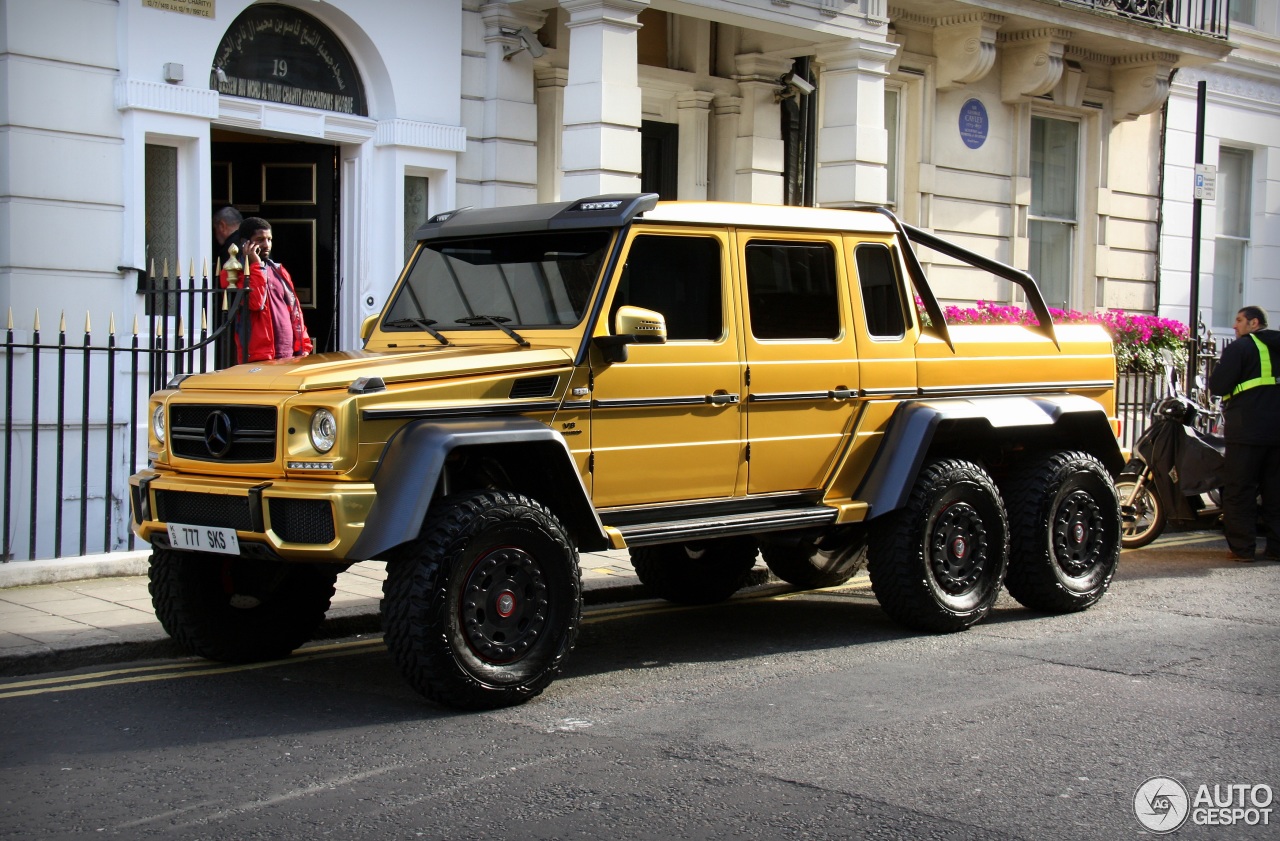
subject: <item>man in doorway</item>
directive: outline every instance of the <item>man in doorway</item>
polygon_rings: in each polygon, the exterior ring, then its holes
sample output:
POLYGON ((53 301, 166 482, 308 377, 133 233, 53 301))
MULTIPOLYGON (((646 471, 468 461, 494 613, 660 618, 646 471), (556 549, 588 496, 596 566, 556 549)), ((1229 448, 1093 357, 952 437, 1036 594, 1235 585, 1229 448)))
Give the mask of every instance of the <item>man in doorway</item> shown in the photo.
MULTIPOLYGON (((313 346, 307 331, 293 283, 287 269, 270 259, 273 237, 270 223, 258 217, 250 217, 243 220, 238 230, 241 252, 240 260, 244 265, 242 282, 247 291, 242 316, 236 332, 237 359, 247 362, 303 357, 311 353, 313 346)), ((220 277, 223 288, 229 286, 225 268, 220 277)))
POLYGON ((225 206, 213 215, 213 227, 216 246, 214 252, 215 264, 215 272, 220 272, 222 266, 227 262, 229 245, 235 240, 232 235, 236 233, 243 220, 242 214, 235 207, 225 206))
POLYGON ((1209 380, 1210 392, 1223 398, 1226 448, 1226 484, 1223 490, 1223 508, 1226 538, 1231 559, 1247 562, 1254 560, 1258 527, 1257 499, 1261 495, 1265 542, 1264 559, 1280 561, 1280 375, 1280 331, 1267 329, 1267 314, 1260 306, 1247 306, 1239 310, 1234 325, 1237 339, 1226 347, 1209 380))

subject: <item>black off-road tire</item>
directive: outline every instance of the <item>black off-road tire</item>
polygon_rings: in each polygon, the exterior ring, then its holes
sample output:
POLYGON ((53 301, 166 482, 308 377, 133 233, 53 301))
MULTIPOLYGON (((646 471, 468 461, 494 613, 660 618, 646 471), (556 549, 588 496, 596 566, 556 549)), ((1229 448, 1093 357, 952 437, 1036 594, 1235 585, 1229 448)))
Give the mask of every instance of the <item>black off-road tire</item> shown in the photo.
POLYGON ((872 588, 883 610, 896 621, 912 629, 946 633, 965 630, 986 617, 999 595, 1008 562, 1008 525, 1001 496, 990 476, 979 465, 965 460, 949 459, 929 462, 919 474, 905 507, 887 516, 874 529, 868 558, 872 588))
POLYGON ((517 493, 489 490, 455 495, 432 509, 418 542, 401 558, 389 564, 382 608, 386 645, 410 685, 429 700, 457 709, 482 710, 520 704, 536 696, 559 674, 576 641, 581 619, 581 583, 577 552, 557 518, 538 502, 517 493))
POLYGON ((284 657, 310 639, 327 612, 341 566, 277 562, 209 553, 187 552, 156 548, 150 558, 149 589, 156 614, 167 633, 186 651, 208 659, 236 663, 270 660, 284 657))
POLYGON ((772 541, 764 542, 761 547, 761 554, 772 573, 779 578, 798 587, 812 589, 837 586, 847 581, 865 565, 867 544, 863 530, 853 532, 846 526, 830 530, 816 541, 805 536, 794 542, 772 541))
POLYGON ((757 553, 756 540, 749 537, 733 537, 681 544, 668 544, 630 549, 632 564, 640 581, 658 597, 681 604, 710 604, 728 599, 746 584, 757 553))
POLYGON ((1011 538, 1010 563, 1005 584, 1010 594, 1025 607, 1041 612, 1059 614, 1085 610, 1100 600, 1108 588, 1120 557, 1122 523, 1116 489, 1108 472, 1096 458, 1084 452, 1064 451, 1045 455, 1011 476, 1006 486, 1010 507, 1011 538))
POLYGON ((1163 533, 1166 523, 1166 511, 1155 491, 1153 483, 1147 481, 1132 506, 1132 510, 1126 510, 1128 501, 1139 478, 1132 474, 1122 474, 1115 484, 1117 496, 1122 510, 1121 543, 1123 548, 1134 549, 1147 546, 1163 533), (1124 517, 1132 517, 1130 522, 1125 522, 1124 517))

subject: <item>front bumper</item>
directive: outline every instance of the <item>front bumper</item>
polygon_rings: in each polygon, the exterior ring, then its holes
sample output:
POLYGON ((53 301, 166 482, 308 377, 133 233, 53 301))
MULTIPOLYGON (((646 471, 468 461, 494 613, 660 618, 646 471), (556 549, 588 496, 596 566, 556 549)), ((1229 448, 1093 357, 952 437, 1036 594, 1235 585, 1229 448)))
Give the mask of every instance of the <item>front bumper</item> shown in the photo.
POLYGON ((297 561, 343 561, 363 529, 377 492, 372 483, 305 481, 285 479, 267 481, 189 476, 170 471, 147 469, 130 477, 131 524, 135 533, 146 542, 168 545, 168 522, 235 529, 244 553, 297 561))

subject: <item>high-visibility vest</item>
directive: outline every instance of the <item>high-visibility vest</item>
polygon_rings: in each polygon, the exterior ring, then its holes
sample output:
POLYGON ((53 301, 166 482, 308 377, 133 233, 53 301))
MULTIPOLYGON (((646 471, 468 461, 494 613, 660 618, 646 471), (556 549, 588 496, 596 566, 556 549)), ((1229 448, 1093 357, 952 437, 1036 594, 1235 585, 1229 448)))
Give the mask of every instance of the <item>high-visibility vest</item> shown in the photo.
POLYGON ((1243 382, 1236 386, 1228 397, 1228 399, 1237 395, 1244 391, 1257 387, 1280 384, 1280 377, 1274 376, 1268 346, 1250 332, 1250 337, 1258 348, 1261 366, 1261 376, 1243 382))

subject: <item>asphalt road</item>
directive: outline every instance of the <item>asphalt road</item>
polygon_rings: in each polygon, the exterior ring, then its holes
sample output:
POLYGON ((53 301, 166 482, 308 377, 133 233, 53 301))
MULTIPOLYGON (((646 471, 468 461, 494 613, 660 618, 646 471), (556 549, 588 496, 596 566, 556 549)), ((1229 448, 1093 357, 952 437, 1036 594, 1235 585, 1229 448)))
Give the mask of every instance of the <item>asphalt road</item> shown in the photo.
MULTIPOLYGON (((1093 611, 1064 617, 1036 617, 1005 598, 987 622, 966 633, 936 637, 904 632, 889 622, 863 588, 786 595, 774 590, 709 608, 681 609, 650 603, 591 609, 568 674, 526 706, 489 713, 459 714, 428 706, 403 685, 376 637, 329 642, 283 663, 235 668, 191 660, 128 664, 0 680, 0 838, 56 837, 309 838, 628 838, 1110 839, 1145 836, 1132 808, 1136 788, 1153 775, 1173 776, 1194 796, 1199 785, 1265 784, 1280 794, 1280 657, 1280 564, 1238 565, 1209 556, 1190 534, 1180 551, 1126 553, 1111 593, 1093 611)), ((1268 826, 1183 826, 1172 838, 1280 838, 1278 813, 1268 826)))

